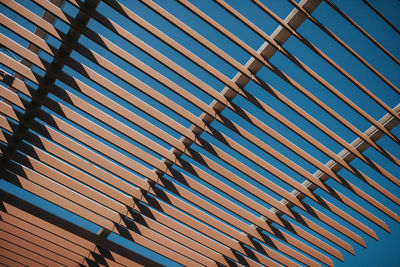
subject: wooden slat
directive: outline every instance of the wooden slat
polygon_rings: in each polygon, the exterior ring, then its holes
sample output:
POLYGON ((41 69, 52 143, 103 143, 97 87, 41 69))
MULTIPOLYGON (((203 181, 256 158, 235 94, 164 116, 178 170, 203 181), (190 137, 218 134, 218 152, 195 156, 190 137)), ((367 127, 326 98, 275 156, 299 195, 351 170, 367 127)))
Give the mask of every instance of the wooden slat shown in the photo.
MULTIPOLYGON (((342 253, 325 239, 354 255, 351 245, 337 236, 331 229, 365 247, 365 240, 314 205, 318 204, 373 238, 379 239, 373 230, 332 202, 313 192, 318 188, 388 232, 388 224, 335 188, 339 184, 399 223, 400 216, 338 173, 342 167, 399 206, 400 199, 349 163, 356 158, 399 187, 400 180, 380 165, 362 153, 369 146, 399 167, 400 160, 375 142, 384 135, 400 144, 399 138, 391 131, 400 121, 399 107, 391 108, 296 30, 307 18, 343 47, 396 92, 400 90, 333 33, 309 14, 319 5, 320 0, 289 1, 295 8, 284 21, 258 0, 251 1, 280 25, 272 35, 268 35, 239 12, 221 0, 214 1, 266 42, 256 51, 187 0, 177 0, 180 4, 250 55, 251 59, 244 65, 160 6, 150 0, 141 0, 148 11, 163 18, 236 70, 238 74, 231 79, 116 0, 103 0, 106 5, 174 50, 226 86, 220 92, 112 20, 101 14, 97 0, 67 0, 79 10, 74 18, 60 8, 61 1, 33 0, 45 12, 41 18, 17 2, 0 0, 0 4, 18 14, 38 28, 32 33, 1 13, 0 24, 28 42, 27 49, 5 35, 0 35, 0 45, 7 51, 23 58, 20 63, 1 52, 0 62, 16 73, 12 76, 1 70, 1 81, 10 87, 0 86, 0 131, 1 171, 3 179, 101 227, 100 231, 95 234, 1 190, 0 256, 5 262, 32 266, 48 265, 117 266, 149 265, 153 262, 107 239, 109 233, 117 234, 180 264, 194 266, 238 265, 255 266, 298 266, 302 264, 309 266, 334 265, 329 255, 343 261, 342 253), (297 38, 319 57, 328 63, 389 114, 378 121, 282 46, 291 35, 297 38), (276 51, 282 54, 372 125, 366 132, 362 132, 311 92, 269 61, 276 51), (322 122, 258 77, 257 72, 264 66, 288 83, 358 137, 353 143, 348 143, 322 122), (91 18, 109 30, 212 98, 210 105, 157 70, 144 63, 113 41, 86 26, 91 18), (249 81, 273 96, 282 105, 292 110, 344 148, 338 155, 293 122, 244 88, 249 81), (177 101, 144 83, 103 55, 78 42, 81 35, 145 74, 204 113, 197 117, 177 101), (275 150, 241 124, 221 114, 225 107, 285 147, 318 170, 314 175, 279 151, 275 150), (262 121, 263 115, 268 115, 327 156, 331 160, 324 164, 262 121), (174 113, 172 118, 131 92, 100 74, 103 70, 146 95, 174 113), (104 89, 182 136, 179 140, 159 127, 102 93, 104 89), (213 122, 225 127, 283 164, 278 166, 272 165, 233 137, 222 132, 213 122), (257 171, 258 167, 295 189, 291 193, 257 171), (68 55, 74 50, 97 67, 88 67, 68 55), (52 24, 55 18, 69 26, 66 35, 52 24), (302 184, 282 170, 283 165, 306 180, 302 184), (48 34, 62 43, 59 48, 53 47, 45 38, 48 34), (187 129, 174 119, 176 115, 193 124, 187 129), (91 87, 72 75, 75 71, 97 87, 91 87), (232 101, 238 94, 247 104, 239 106, 232 101), (262 112, 255 116, 249 112, 248 103, 262 112), (139 132, 123 122, 120 117, 145 131, 139 132), (265 191, 264 187, 283 198, 280 202, 265 191), (50 64, 44 60, 39 51, 50 54, 50 64), (330 177, 337 183, 330 185, 325 183, 330 177), (60 70, 64 66, 71 68, 73 72, 60 70), (33 68, 39 68, 45 74, 39 75, 33 68), (33 89, 24 80, 34 84, 39 89, 33 89), (215 192, 215 188, 232 199, 215 192), (113 129, 105 129, 97 121, 113 129), (252 181, 242 179, 242 173, 252 181), (56 80, 70 87, 66 89, 56 80), (170 146, 169 150, 158 141, 170 146), (302 209, 301 214, 292 207, 302 209)), ((396 63, 400 62, 335 5, 328 1, 329 5, 396 63)))
POLYGON ((85 229, 52 214, 27 202, 10 195, 2 191, 2 198, 4 209, 7 213, 1 212, 5 217, 6 221, 19 226, 29 226, 25 229, 40 231, 34 233, 44 233, 44 237, 50 232, 53 241, 60 243, 67 247, 73 248, 74 252, 79 251, 86 256, 90 254, 96 257, 102 257, 112 261, 119 262, 127 266, 136 265, 143 265, 162 266, 137 254, 134 251, 123 248, 115 243, 108 240, 101 240, 96 234, 92 233, 85 229), (90 252, 95 246, 99 253, 90 252), (110 247, 118 253, 109 250, 110 247))
POLYGON ((289 0, 291 4, 292 4, 296 7, 295 8, 302 12, 307 18, 319 28, 322 30, 329 36, 339 44, 350 53, 366 67, 372 72, 380 79, 392 89, 399 94, 400 94, 400 90, 396 85, 391 82, 383 75, 378 71, 369 63, 363 58, 354 50, 337 36, 330 30, 321 23, 310 14, 310 13, 303 9, 299 6, 293 0, 289 0))
POLYGON ((391 23, 389 19, 388 19, 378 10, 370 3, 369 4, 368 0, 361 0, 372 10, 383 20, 395 31, 399 34, 400 34, 400 30, 392 23, 391 23))
POLYGON ((378 48, 384 53, 394 62, 399 65, 400 65, 400 61, 394 56, 377 41, 353 20, 340 9, 329 0, 326 0, 327 4, 341 16, 347 21, 369 40, 378 48))
MULTIPOLYGON (((304 249, 304 247, 305 246, 300 246, 300 244, 296 242, 292 243, 297 245, 295 246, 299 246, 297 247, 301 248, 303 247, 303 250, 310 252, 311 251, 313 251, 308 248, 309 249, 304 249)), ((302 237, 304 235, 309 235, 305 232, 304 231, 302 235, 301 233, 302 237)), ((314 252, 313 255, 315 256, 319 254, 314 252)), ((273 233, 273 231, 266 229, 269 231, 272 233, 273 233)), ((232 220, 231 220, 226 220, 229 221, 231 224, 232 220)), ((317 229, 319 228, 315 228, 313 229, 317 229)), ((308 237, 311 238, 311 237, 312 236, 308 237)), ((285 240, 287 239, 286 237, 285 240)), ((327 250, 330 251, 332 250, 327 250)), ((302 232, 301 230, 300 232, 302 232)), ((313 240, 315 240, 314 238, 313 240)))

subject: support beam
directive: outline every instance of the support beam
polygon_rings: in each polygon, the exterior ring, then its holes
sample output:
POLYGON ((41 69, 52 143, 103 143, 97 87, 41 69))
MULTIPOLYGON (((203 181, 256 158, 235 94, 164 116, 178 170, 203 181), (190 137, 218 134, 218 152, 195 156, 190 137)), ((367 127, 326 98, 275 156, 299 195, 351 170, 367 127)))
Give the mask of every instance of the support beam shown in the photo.
MULTIPOLYGON (((396 127, 400 122, 390 114, 385 114, 378 122, 390 131, 396 127)), ((383 132, 375 127, 376 126, 372 126, 363 133, 375 142, 384 136, 383 132)), ((357 138, 350 144, 355 148, 361 153, 370 147, 368 143, 364 142, 361 138, 357 138)), ((338 153, 338 156, 348 163, 357 157, 352 153, 344 149, 338 153)), ((329 160, 325 165, 326 167, 337 173, 344 167, 333 160, 329 160)), ((328 175, 318 170, 312 175, 315 177, 324 182, 330 178, 328 175)), ((318 187, 308 181, 304 181, 303 186, 313 191, 318 187)), ((294 190, 290 193, 300 199, 302 199, 306 196, 297 190, 294 190)), ((290 208, 293 207, 293 204, 285 199, 281 199, 281 203, 290 208)), ((393 111, 400 115, 400 104, 393 108, 393 111)), ((283 213, 274 208, 271 208, 271 211, 279 215, 283 213)))

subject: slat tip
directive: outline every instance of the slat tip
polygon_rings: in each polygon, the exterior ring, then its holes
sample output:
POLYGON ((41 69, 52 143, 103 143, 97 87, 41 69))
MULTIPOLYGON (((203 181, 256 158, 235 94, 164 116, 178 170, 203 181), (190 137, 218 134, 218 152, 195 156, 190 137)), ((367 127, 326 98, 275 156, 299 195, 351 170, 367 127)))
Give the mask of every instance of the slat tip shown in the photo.
MULTIPOLYGON (((340 260, 342 262, 344 262, 344 258, 342 253, 339 253, 336 258, 340 260)), ((353 252, 354 254, 354 249, 353 252)))
POLYGON ((347 249, 348 252, 354 256, 355 256, 355 252, 353 247, 351 247, 348 251, 347 249))
POLYGON ((379 241, 379 239, 376 233, 374 232, 376 231, 372 231, 371 235, 369 235, 377 241, 379 241))
POLYGON ((387 233, 391 233, 391 231, 387 224, 385 222, 382 227, 387 233))
MULTIPOLYGON (((333 267, 334 267, 334 265, 333 261, 329 258, 329 261, 327 262, 325 262, 328 266, 333 267)), ((342 259, 341 261, 343 261, 342 259)))
POLYGON ((360 242, 357 243, 360 244, 362 247, 367 248, 366 244, 364 240, 365 239, 360 238, 360 242))

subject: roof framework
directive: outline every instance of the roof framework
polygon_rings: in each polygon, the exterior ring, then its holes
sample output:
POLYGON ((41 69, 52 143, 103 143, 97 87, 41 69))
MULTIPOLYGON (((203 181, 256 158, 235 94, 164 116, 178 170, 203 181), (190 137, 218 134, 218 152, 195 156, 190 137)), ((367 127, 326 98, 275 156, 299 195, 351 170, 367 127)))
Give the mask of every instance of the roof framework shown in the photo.
MULTIPOLYGON (((0 16, 2 28, 1 42, 0 137, 2 183, 22 188, 25 192, 0 189, 0 262, 6 265, 49 266, 108 266, 159 265, 164 263, 121 243, 128 241, 175 263, 187 266, 207 265, 332 266, 337 259, 343 261, 343 253, 355 253, 354 246, 366 246, 365 238, 378 239, 377 228, 390 232, 387 221, 398 223, 400 200, 396 195, 400 186, 398 148, 400 141, 394 130, 400 121, 400 90, 389 74, 371 62, 312 14, 323 4, 344 20, 393 66, 395 74, 400 64, 395 53, 375 39, 343 10, 329 0, 303 0, 299 3, 289 0, 291 12, 282 20, 271 7, 257 0, 249 2, 277 28, 271 33, 223 0, 213 0, 217 8, 260 40, 260 47, 229 29, 213 14, 185 0, 176 1, 176 14, 164 6, 149 0, 136 1, 148 13, 137 15, 133 2, 124 3, 114 0, 34 0, 30 2, 0 0, 4 12, 0 16), (306 20, 338 46, 380 83, 382 89, 373 89, 361 78, 305 35, 299 28, 306 20), (293 39, 343 78, 351 88, 343 91, 344 83, 334 82, 285 43, 293 39), (213 38, 224 39, 251 59, 245 63, 215 44, 213 38), (180 18, 180 9, 213 30, 214 35, 205 35, 180 18), (320 94, 309 83, 275 61, 276 56, 294 66, 320 90, 328 92, 328 97, 320 94), (353 97, 352 91, 358 91, 375 108, 366 108, 364 103, 353 97), (33 194, 52 204, 51 208, 41 207, 32 200, 33 194), (30 10, 31 6, 43 13, 41 17, 30 10), (161 23, 170 25, 171 32, 166 32, 161 23), (307 108, 315 105, 317 112, 307 108)), ((368 1, 363 1, 383 24, 398 34, 396 26, 368 1)))

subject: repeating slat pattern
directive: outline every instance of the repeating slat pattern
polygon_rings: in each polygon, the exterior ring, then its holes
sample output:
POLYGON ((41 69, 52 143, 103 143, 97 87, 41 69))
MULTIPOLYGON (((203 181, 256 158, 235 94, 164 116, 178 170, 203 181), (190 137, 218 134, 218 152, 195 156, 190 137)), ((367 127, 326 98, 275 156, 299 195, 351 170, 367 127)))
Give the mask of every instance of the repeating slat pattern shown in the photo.
MULTIPOLYGON (((343 9, 329 0, 289 0, 277 8, 274 3, 252 0, 245 3, 257 17, 253 19, 239 3, 219 0, 199 2, 178 1, 56 0, 11 1, 0 0, 1 48, 0 122, 1 182, 7 189, 0 189, 0 262, 12 266, 123 266, 173 264, 188 266, 333 266, 336 260, 344 261, 343 253, 355 254, 354 246, 366 246, 366 238, 378 239, 379 230, 390 232, 392 222, 399 223, 399 138, 395 130, 400 121, 400 92, 397 78, 366 56, 318 17, 318 11, 334 13, 365 38, 365 42, 398 74, 398 53, 376 39, 343 9), (324 34, 324 38, 347 53, 352 62, 374 79, 381 89, 346 65, 301 27, 303 23, 324 34), (307 56, 323 65, 328 71, 318 68, 307 56), (283 20, 280 13, 284 6, 287 11, 283 20)), ((398 34, 396 26, 369 1, 362 2, 387 27, 398 34)))

